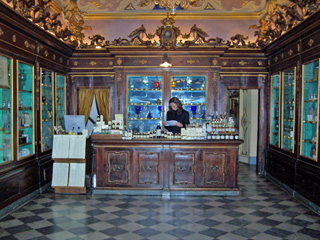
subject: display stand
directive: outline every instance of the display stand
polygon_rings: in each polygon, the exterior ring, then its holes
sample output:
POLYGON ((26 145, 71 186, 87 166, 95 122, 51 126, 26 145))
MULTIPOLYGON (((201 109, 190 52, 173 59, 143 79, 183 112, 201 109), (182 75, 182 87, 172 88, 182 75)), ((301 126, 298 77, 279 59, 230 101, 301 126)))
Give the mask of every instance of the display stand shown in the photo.
POLYGON ((52 158, 54 161, 53 168, 52 187, 54 188, 56 193, 86 193, 85 180, 86 159, 85 158, 86 140, 85 136, 77 135, 55 135, 53 145, 52 158))

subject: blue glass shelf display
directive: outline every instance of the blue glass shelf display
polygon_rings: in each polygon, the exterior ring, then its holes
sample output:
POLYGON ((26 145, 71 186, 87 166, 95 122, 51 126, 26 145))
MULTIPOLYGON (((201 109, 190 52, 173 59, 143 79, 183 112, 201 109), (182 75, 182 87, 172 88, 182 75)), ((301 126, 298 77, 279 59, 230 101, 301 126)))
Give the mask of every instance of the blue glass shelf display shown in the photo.
POLYGON ((63 129, 65 129, 64 119, 64 115, 66 114, 66 90, 66 77, 63 75, 57 74, 56 77, 56 126, 62 126, 63 129))
POLYGON ((270 144, 279 147, 280 141, 280 112, 279 108, 280 104, 280 74, 275 74, 271 76, 271 97, 270 122, 270 144))
POLYGON ((303 65, 303 72, 302 95, 302 106, 301 137, 300 154, 309 158, 315 161, 319 160, 318 159, 318 123, 319 115, 318 117, 319 95, 319 60, 303 65))
POLYGON ((205 119, 206 113, 206 76, 198 76, 200 75, 192 76, 185 76, 187 75, 181 76, 171 76, 171 97, 176 97, 180 100, 183 105, 184 109, 189 112, 190 119, 190 123, 196 122, 201 123, 205 119))
POLYGON ((1 76, 0 77, 1 81, 0 84, 0 97, 1 101, 0 114, 0 164, 6 162, 13 160, 12 157, 13 156, 12 151, 13 151, 12 146, 12 135, 13 137, 12 130, 12 89, 12 59, 0 55, 1 76))
POLYGON ((53 113, 54 115, 53 106, 53 73, 50 71, 43 69, 41 69, 41 142, 42 142, 41 146, 41 150, 44 151, 51 149, 53 144, 53 113))
POLYGON ((34 118, 33 120, 34 112, 34 77, 33 79, 34 73, 34 67, 30 65, 20 62, 18 62, 18 87, 19 91, 18 96, 18 124, 19 140, 18 144, 19 152, 19 159, 21 159, 34 154, 35 153, 34 134, 34 118))
POLYGON ((294 151, 294 137, 295 115, 295 85, 296 87, 295 80, 295 68, 293 68, 283 72, 282 91, 282 112, 281 141, 281 145, 282 149, 288 150, 292 152, 294 151))
POLYGON ((162 120, 163 90, 163 80, 162 76, 128 76, 127 83, 128 94, 127 101, 127 127, 137 132, 142 133, 150 131, 154 131, 158 125, 162 126, 162 120))

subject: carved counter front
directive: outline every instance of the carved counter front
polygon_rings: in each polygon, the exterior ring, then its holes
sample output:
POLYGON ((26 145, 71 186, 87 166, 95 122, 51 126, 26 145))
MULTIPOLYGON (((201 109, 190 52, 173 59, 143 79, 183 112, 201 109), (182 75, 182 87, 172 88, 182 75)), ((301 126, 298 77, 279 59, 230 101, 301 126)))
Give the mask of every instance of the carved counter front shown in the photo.
POLYGON ((94 148, 94 157, 96 168, 96 184, 95 193, 122 194, 155 194, 186 195, 239 195, 237 180, 238 166, 238 147, 244 141, 240 140, 221 141, 207 140, 197 140, 147 139, 119 140, 107 139, 102 135, 93 135, 92 140, 94 148))

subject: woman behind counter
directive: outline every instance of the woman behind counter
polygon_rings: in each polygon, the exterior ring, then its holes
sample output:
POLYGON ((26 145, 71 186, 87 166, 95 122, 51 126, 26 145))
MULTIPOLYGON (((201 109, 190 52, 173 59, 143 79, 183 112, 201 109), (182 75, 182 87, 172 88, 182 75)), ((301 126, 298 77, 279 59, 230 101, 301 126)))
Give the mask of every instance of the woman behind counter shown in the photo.
MULTIPOLYGON (((183 107, 180 101, 177 97, 174 97, 169 100, 169 110, 167 113, 167 121, 174 120, 176 120, 176 126, 166 126, 165 127, 169 132, 176 133, 181 133, 181 128, 183 127, 185 128, 187 124, 190 124, 189 119, 189 112, 183 109, 183 107)), ((164 126, 166 123, 167 122, 164 122, 164 126)))

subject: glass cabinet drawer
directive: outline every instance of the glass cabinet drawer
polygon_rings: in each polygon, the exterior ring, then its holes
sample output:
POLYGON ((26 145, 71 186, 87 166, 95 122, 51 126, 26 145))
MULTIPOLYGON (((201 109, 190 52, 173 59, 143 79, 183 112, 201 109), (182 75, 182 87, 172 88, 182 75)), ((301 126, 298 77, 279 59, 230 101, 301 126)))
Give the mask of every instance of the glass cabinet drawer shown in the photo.
POLYGON ((62 75, 58 74, 56 76, 56 126, 61 126, 63 130, 64 128, 65 130, 64 116, 66 113, 66 77, 62 75))
POLYGON ((280 139, 280 112, 279 108, 280 104, 280 74, 275 74, 271 76, 271 99, 270 118, 270 144, 279 147, 280 139))
POLYGON ((282 108, 281 135, 281 148, 293 152, 294 150, 294 134, 295 112, 295 68, 291 69, 283 72, 282 91, 282 108))
POLYGON ((189 112, 190 119, 190 123, 196 122, 201 123, 205 119, 206 115, 206 76, 171 76, 171 97, 176 97, 180 100, 182 104, 184 109, 189 112))
POLYGON ((317 160, 318 152, 318 114, 319 98, 318 100, 319 88, 319 60, 303 65, 303 72, 302 95, 302 104, 301 139, 301 145, 300 154, 309 158, 313 160, 317 160))
POLYGON ((35 153, 34 134, 34 118, 33 120, 34 112, 34 77, 33 79, 34 73, 34 67, 30 65, 22 63, 23 62, 18 62, 18 87, 19 91, 18 96, 18 105, 19 103, 18 112, 18 125, 19 139, 18 143, 19 149, 19 159, 29 156, 35 153))
POLYGON ((1 74, 0 77, 1 81, 0 82, 0 96, 1 100, 0 115, 0 164, 6 162, 13 160, 13 156, 12 139, 13 136, 12 131, 12 101, 13 97, 12 92, 12 59, 5 57, 0 55, 1 74))
POLYGON ((53 113, 53 98, 52 100, 53 92, 53 73, 50 71, 43 69, 41 69, 41 142, 42 142, 41 146, 41 150, 43 151, 48 150, 52 148, 53 140, 53 113))
POLYGON ((163 98, 163 85, 162 76, 128 76, 127 83, 128 87, 127 104, 127 127, 140 133, 144 133, 150 131, 154 131, 158 125, 162 125, 163 98))

